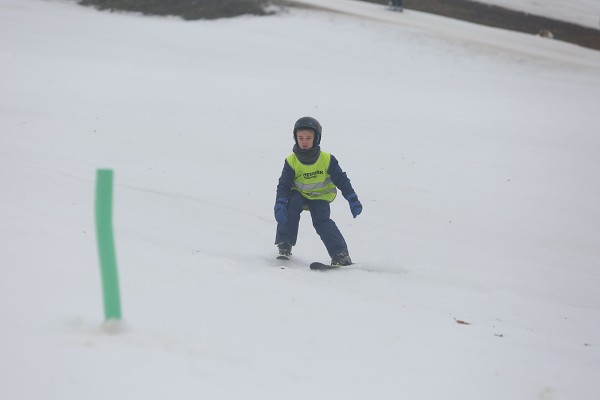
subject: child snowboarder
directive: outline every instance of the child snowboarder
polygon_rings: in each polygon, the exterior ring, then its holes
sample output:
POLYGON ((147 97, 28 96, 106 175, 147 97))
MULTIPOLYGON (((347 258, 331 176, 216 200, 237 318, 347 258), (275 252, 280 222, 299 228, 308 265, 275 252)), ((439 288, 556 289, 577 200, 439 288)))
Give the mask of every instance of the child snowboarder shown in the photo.
POLYGON ((277 188, 276 202, 274 208, 275 218, 278 223, 275 243, 278 247, 280 257, 289 258, 292 247, 296 244, 301 212, 305 209, 310 211, 314 227, 324 244, 331 258, 331 265, 342 266, 352 264, 347 245, 341 233, 330 216, 330 202, 334 201, 338 188, 349 203, 351 213, 355 219, 362 212, 362 206, 346 174, 341 168, 333 155, 320 150, 322 128, 318 121, 311 117, 302 117, 296 121, 293 131, 295 143, 292 154, 286 158, 281 176, 277 188))
POLYGON ((403 5, 402 0, 390 0, 389 3, 390 10, 402 12, 403 10, 403 5))

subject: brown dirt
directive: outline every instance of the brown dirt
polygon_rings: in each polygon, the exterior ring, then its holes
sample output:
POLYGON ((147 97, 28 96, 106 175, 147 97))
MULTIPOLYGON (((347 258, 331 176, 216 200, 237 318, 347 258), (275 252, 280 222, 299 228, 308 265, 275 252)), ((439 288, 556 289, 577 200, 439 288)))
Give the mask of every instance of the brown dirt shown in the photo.
POLYGON ((271 2, 267 0, 78 0, 79 4, 96 7, 101 10, 141 12, 146 15, 179 16, 186 20, 213 19, 233 17, 247 14, 256 15, 268 15, 264 8, 271 2))

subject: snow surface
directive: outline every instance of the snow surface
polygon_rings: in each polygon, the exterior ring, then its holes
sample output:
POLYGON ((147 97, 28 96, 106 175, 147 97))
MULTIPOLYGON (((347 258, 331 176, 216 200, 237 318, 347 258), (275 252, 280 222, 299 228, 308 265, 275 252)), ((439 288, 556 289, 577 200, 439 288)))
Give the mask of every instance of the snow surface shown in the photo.
POLYGON ((356 2, 322 1, 344 13, 295 10, 276 16, 193 22, 96 11, 63 1, 1 0, 0 5, 0 124, 0 255, 0 392, 3 399, 458 399, 593 399, 600 393, 600 207, 600 113, 600 53, 574 45, 413 12, 400 15, 356 2), (323 148, 337 156, 366 208, 354 221, 343 198, 334 201, 331 213, 347 239, 355 265, 335 272, 310 272, 308 262, 328 258, 306 215, 292 262, 284 266, 275 260, 273 208, 277 179, 292 145, 291 126, 302 115, 313 115, 323 123, 323 148), (94 219, 95 169, 112 168, 115 172, 114 222, 124 319, 118 326, 104 327, 94 219), (370 13, 358 19, 356 6, 370 13))

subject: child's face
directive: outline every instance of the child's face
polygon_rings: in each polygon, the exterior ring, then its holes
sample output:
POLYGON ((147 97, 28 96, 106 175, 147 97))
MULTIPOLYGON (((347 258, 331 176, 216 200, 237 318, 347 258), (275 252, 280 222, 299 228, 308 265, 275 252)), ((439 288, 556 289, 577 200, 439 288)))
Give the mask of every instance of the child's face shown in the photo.
POLYGON ((309 149, 313 147, 313 144, 315 135, 314 131, 310 130, 298 130, 296 133, 297 142, 300 149, 309 149))

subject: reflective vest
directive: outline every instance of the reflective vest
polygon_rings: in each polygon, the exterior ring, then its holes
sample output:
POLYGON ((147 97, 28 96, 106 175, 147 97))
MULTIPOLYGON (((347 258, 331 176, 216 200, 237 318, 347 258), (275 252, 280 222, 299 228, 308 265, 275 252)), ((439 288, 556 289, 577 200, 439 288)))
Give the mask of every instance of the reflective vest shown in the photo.
POLYGON ((325 200, 331 202, 335 199, 337 192, 336 186, 332 182, 328 172, 331 158, 330 154, 321 151, 318 159, 314 164, 308 165, 301 163, 296 154, 292 153, 286 160, 295 173, 293 190, 297 190, 306 198, 312 200, 325 200))

